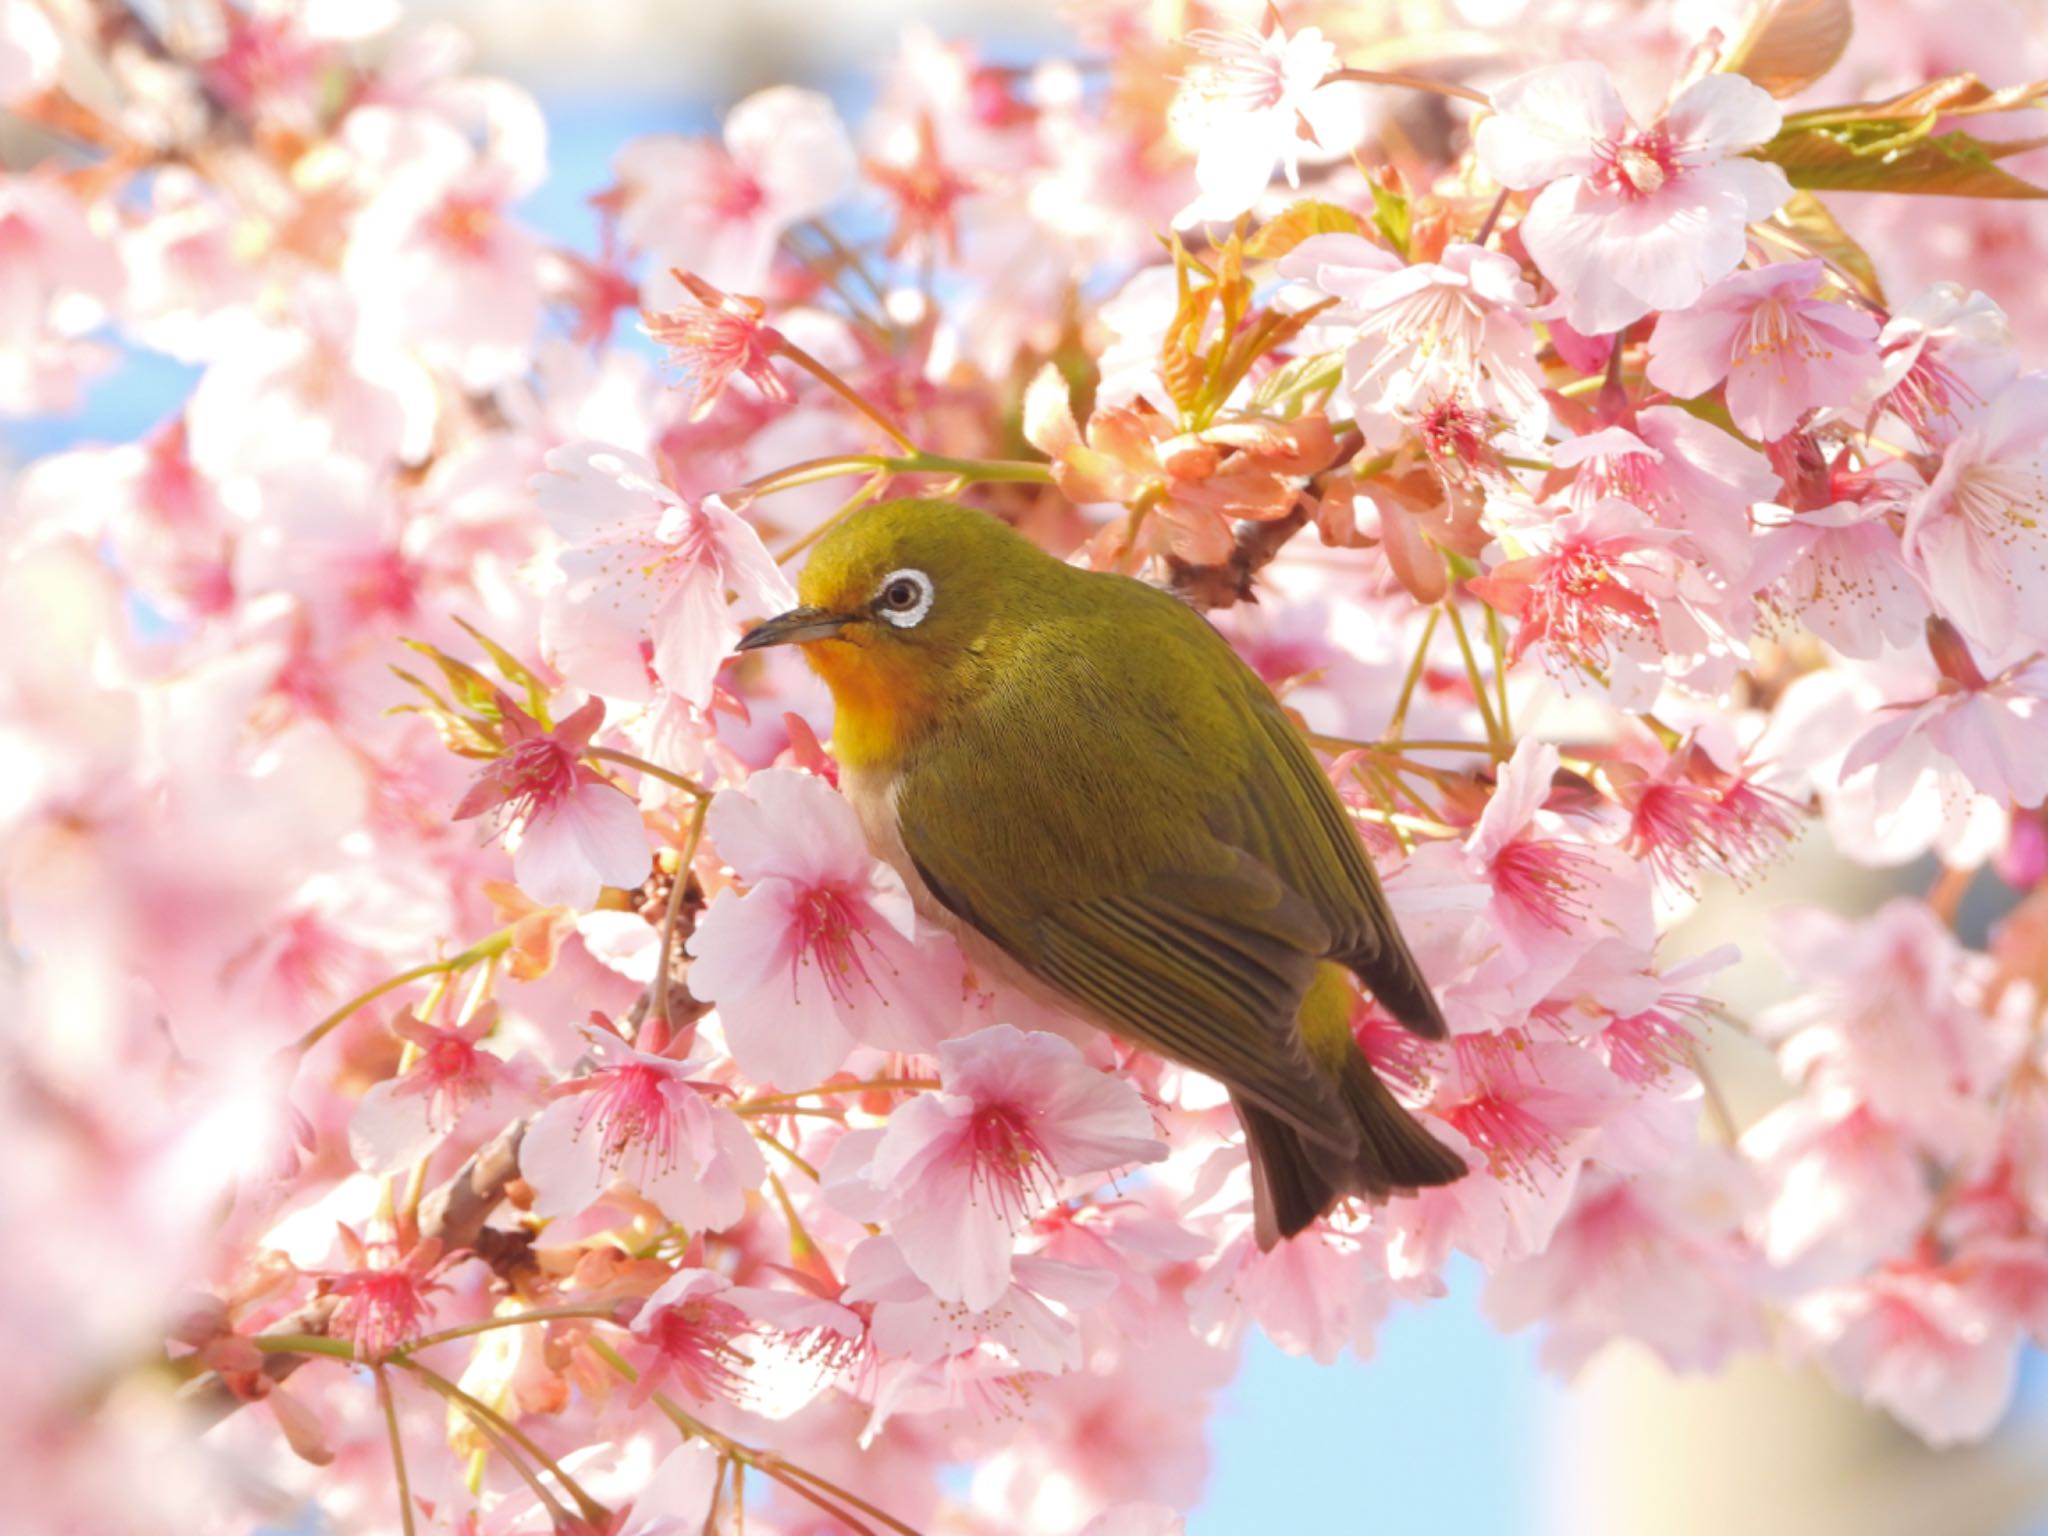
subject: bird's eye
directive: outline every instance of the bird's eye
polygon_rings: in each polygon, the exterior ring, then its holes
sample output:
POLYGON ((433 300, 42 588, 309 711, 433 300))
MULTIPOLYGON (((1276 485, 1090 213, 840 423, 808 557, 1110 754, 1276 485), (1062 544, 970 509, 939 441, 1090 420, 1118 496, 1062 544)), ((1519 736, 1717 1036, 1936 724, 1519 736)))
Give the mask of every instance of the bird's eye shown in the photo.
POLYGON ((930 579, 922 572, 911 568, 890 572, 880 583, 874 603, 875 609, 885 621, 898 628, 913 628, 928 614, 933 600, 933 588, 930 579))

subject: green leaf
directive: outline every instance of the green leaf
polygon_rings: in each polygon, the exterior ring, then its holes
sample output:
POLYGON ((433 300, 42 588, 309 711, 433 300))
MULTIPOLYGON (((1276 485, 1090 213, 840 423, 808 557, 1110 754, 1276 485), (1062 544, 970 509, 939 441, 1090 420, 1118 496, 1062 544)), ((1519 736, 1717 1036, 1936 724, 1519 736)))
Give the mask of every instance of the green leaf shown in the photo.
POLYGON ((2048 80, 1994 90, 1969 73, 1960 73, 1933 80, 1899 95, 1879 101, 1851 103, 1787 114, 1782 122, 1784 131, 1883 122, 1910 124, 1937 117, 1976 116, 2024 109, 2048 102, 2048 80))
POLYGON ((1412 228, 1411 210, 1408 199, 1400 192, 1386 188, 1374 180, 1368 182, 1375 206, 1374 225, 1404 262, 1409 259, 1412 228))
POLYGON ((1284 256, 1313 235, 1332 233, 1360 234, 1363 229, 1356 214, 1336 204, 1313 199, 1295 202, 1261 227, 1245 245, 1245 255, 1256 259, 1269 260, 1284 256))
POLYGON ((499 703, 500 689, 477 670, 449 656, 428 643, 401 638, 402 644, 431 660, 446 680, 457 707, 465 708, 494 723, 503 717, 499 703))
POLYGON ((506 681, 522 688, 526 695, 528 712, 546 729, 552 724, 546 709, 550 692, 531 671, 507 650, 464 619, 455 616, 454 622, 474 639, 484 649, 506 681))
POLYGON ((1822 201, 1811 192, 1799 191, 1773 217, 1770 224, 1790 231, 1807 251, 1826 260, 1837 273, 1851 281, 1864 297, 1882 306, 1886 301, 1874 263, 1866 251, 1841 227, 1822 201))
POLYGON ((1999 167, 1997 160, 2038 145, 2039 140, 2012 144, 1988 143, 1959 130, 1933 136, 1934 115, 1910 123, 1892 119, 1875 119, 1783 130, 1758 152, 1760 157, 1783 167, 1794 188, 1810 191, 1858 191, 2005 199, 2048 199, 2048 192, 1999 167))
POLYGON ((1290 360, 1261 381, 1252 398, 1252 407, 1256 412, 1281 414, 1286 420, 1298 415, 1307 399, 1335 385, 1342 375, 1343 355, 1339 349, 1290 360))

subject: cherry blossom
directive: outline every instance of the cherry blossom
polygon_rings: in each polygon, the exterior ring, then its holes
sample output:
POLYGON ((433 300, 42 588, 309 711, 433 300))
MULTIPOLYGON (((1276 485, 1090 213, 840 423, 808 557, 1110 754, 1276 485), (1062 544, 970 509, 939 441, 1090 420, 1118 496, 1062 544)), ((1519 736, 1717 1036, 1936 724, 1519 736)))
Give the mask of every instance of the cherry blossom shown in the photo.
POLYGON ((1479 121, 1474 138, 1483 169, 1503 187, 1541 191, 1521 226, 1521 235, 1537 265, 1558 290, 1572 328, 1587 335, 1616 330, 1652 311, 1682 310, 1741 261, 1745 226, 1774 212, 1791 193, 1782 170, 1741 154, 1771 138, 1781 124, 1781 111, 1767 93, 1738 75, 1710 74, 1691 82, 1648 127, 1633 121, 1603 67, 1566 62, 1520 75, 1492 92, 1493 113, 1479 121))
POLYGON ((1813 1294, 1795 1306, 1791 1317, 1802 1339, 1833 1380, 1893 1413, 1936 1446, 1981 1436, 2002 1412, 2013 1392, 2018 1349, 2016 1333, 1949 1278, 1923 1267, 1876 1273, 1863 1282, 1813 1294))
POLYGON ((1815 260, 1733 273, 1714 284, 1690 307, 1660 316, 1650 340, 1650 381, 1680 397, 1696 397, 1726 378, 1726 399, 1736 426, 1753 438, 1769 440, 1785 436, 1811 411, 1851 396, 1879 374, 1878 323, 1868 313, 1813 295, 1823 278, 1823 264, 1815 260))
POLYGON ((2048 663, 2037 656, 1988 680, 1979 672, 1962 639, 1939 620, 1929 625, 1944 666, 1940 692, 1920 704, 1891 706, 1887 718, 1852 746, 1841 767, 1844 780, 1874 767, 1880 801, 1897 804, 1909 784, 1930 767, 1939 773, 1946 764, 1982 793, 2026 809, 2048 800, 2048 766, 2041 750, 2048 719, 2048 663))
POLYGON ((56 179, 30 175, 0 176, 0 260, 8 275, 0 293, 0 416, 74 409, 85 381, 112 364, 106 348, 87 338, 111 305, 121 277, 112 245, 94 229, 86 211, 56 179))
POLYGON ((1303 243, 1282 264, 1282 270, 1308 278, 1319 292, 1341 301, 1324 319, 1355 328, 1345 349, 1344 388, 1356 416, 1377 446, 1390 446, 1408 425, 1450 398, 1503 419, 1524 436, 1541 437, 1547 418, 1528 314, 1536 296, 1510 258, 1463 242, 1448 246, 1438 261, 1404 265, 1390 253, 1356 236, 1322 235, 1303 243))
POLYGON ((514 876, 530 896, 545 905, 591 906, 604 885, 633 886, 646 876, 649 858, 645 832, 633 802, 582 760, 605 715, 602 701, 590 700, 552 729, 546 729, 501 695, 499 700, 506 750, 484 767, 451 814, 457 820, 490 815, 500 817, 515 838, 514 876))
POLYGON ((716 1230, 741 1219, 746 1191, 759 1185, 764 1175, 761 1153, 742 1123, 691 1077, 694 1064, 627 1049, 599 1030, 589 1033, 595 1064, 589 1072, 557 1083, 551 1102, 526 1132, 520 1150, 520 1168, 535 1194, 534 1209, 544 1215, 571 1216, 585 1209, 615 1182, 624 1182, 686 1228, 716 1230))
POLYGON ((418 1338, 433 1315, 433 1294, 447 1288, 434 1277, 444 1264, 438 1241, 431 1239, 403 1253, 391 1242, 367 1243, 347 1225, 340 1225, 337 1235, 349 1268, 325 1276, 330 1292, 341 1299, 334 1318, 337 1330, 352 1338, 357 1358, 367 1363, 382 1359, 392 1347, 418 1338))
POLYGON ((591 441, 557 447, 547 455, 547 473, 536 482, 537 501, 563 544, 558 561, 567 582, 564 607, 550 612, 546 642, 566 672, 598 691, 630 698, 645 697, 647 663, 639 655, 643 635, 652 639, 652 673, 669 689, 699 708, 711 702, 713 679, 741 632, 725 601, 728 588, 764 615, 794 606, 795 596, 753 528, 713 496, 692 504, 671 490, 643 456, 591 441))
POLYGON ((903 879, 868 853, 854 809, 818 777, 793 770, 771 769, 716 797, 706 831, 748 890, 722 892, 703 916, 692 941, 694 983, 719 1009, 729 1048, 749 1076, 793 1089, 821 1082, 840 1066, 857 1042, 903 1051, 929 1051, 947 1032, 959 1003, 959 970, 946 956, 914 942, 919 929, 903 879))
POLYGON ((2043 424, 2048 424, 2048 376, 2023 375, 1975 413, 1943 454, 1937 474, 1907 508, 1903 547, 1909 568, 1925 582, 1934 609, 1987 652, 1996 654, 2013 634, 2048 640, 2048 628, 2041 619, 2043 593, 2048 591, 2048 544, 2044 544, 2042 508, 2048 485, 2045 480, 2043 424))
POLYGON ((402 1011, 392 1022, 392 1032, 418 1052, 416 1061, 396 1077, 372 1085, 359 1102, 349 1120, 349 1146, 359 1166, 372 1173, 396 1172, 417 1162, 457 1129, 467 1115, 481 1120, 493 1111, 501 1095, 522 1095, 522 1083, 508 1062, 480 1046, 497 1023, 495 1007, 487 1006, 466 1022, 439 1027, 402 1011))
POLYGON ((841 1140, 828 1173, 828 1191, 852 1213, 872 1211, 887 1219, 911 1271, 939 1296, 983 1311, 1003 1293, 1015 1235, 1031 1217, 1058 1198, 1067 1180, 1156 1159, 1163 1151, 1142 1101, 1130 1087, 1089 1067, 1071 1044, 1055 1036, 999 1025, 938 1046, 941 1088, 903 1105, 879 1134, 841 1140))
POLYGON ((682 267, 729 291, 758 292, 766 279, 777 240, 785 230, 829 208, 852 188, 856 166, 852 144, 830 101, 816 93, 778 85, 740 100, 725 119, 722 143, 672 137, 645 138, 627 145, 616 160, 621 228, 630 244, 652 255, 656 271, 682 267))
POLYGON ((1196 53, 1177 104, 1185 134, 1199 147, 1195 174, 1201 194, 1176 216, 1175 223, 1184 226, 1207 220, 1228 220, 1249 209, 1264 191, 1277 165, 1284 170, 1290 186, 1299 186, 1300 144, 1320 142, 1318 132, 1335 126, 1328 115, 1339 93, 1321 89, 1338 60, 1336 48, 1313 26, 1293 33, 1271 24, 1263 34, 1246 27, 1188 32, 1183 41, 1196 53))
POLYGON ((764 309, 759 300, 721 293, 691 274, 678 274, 691 300, 677 308, 643 316, 647 334, 668 349, 671 361, 686 374, 691 392, 690 420, 700 420, 714 408, 734 374, 745 377, 766 399, 787 405, 795 395, 770 365, 781 338, 777 332, 761 323, 764 309))

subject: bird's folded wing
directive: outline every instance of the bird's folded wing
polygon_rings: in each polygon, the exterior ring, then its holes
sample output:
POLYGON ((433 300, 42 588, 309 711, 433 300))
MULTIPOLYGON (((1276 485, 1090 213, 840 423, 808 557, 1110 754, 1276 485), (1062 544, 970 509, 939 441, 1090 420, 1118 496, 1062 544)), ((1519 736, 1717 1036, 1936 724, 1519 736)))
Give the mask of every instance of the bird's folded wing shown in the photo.
POLYGON ((1249 774, 1236 792, 1222 801, 1210 815, 1210 829, 1220 841, 1249 853, 1313 908, 1331 933, 1326 954, 1355 969, 1371 965, 1385 950, 1404 951, 1374 870, 1350 818, 1306 741, 1273 700, 1262 698, 1251 701, 1252 726, 1268 750, 1257 755, 1263 771, 1249 774))
POLYGON ((1003 881, 920 838, 913 818, 905 816, 902 830, 907 851, 936 899, 1100 1023, 1144 1046, 1217 1078, 1342 1155, 1355 1151, 1356 1135, 1329 1082, 1317 1071, 1300 1041, 1295 1014, 1330 937, 1316 913, 1255 858, 1209 839, 1187 868, 1157 871, 1135 892, 1042 906, 1035 911, 1006 897, 1003 881))

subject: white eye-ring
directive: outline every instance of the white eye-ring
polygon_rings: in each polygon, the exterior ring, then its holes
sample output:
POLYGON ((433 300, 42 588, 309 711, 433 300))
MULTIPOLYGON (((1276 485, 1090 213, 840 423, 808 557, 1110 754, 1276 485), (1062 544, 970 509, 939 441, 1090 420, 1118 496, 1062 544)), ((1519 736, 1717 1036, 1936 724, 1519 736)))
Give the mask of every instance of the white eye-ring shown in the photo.
POLYGON ((907 629, 918 625, 930 612, 935 592, 930 578, 919 570, 906 568, 890 572, 879 585, 874 601, 874 609, 885 621, 896 627, 907 629))

